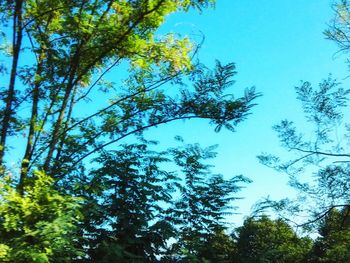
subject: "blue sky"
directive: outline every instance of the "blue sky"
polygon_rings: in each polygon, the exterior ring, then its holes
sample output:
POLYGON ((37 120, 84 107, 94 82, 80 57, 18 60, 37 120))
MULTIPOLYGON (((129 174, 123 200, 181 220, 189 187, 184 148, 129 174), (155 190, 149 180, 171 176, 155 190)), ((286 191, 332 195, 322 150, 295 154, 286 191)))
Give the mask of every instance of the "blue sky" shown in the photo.
POLYGON ((202 14, 192 11, 186 14, 177 14, 170 16, 161 32, 173 31, 189 35, 199 41, 198 32, 201 31, 205 36, 205 41, 199 56, 200 60, 208 65, 213 65, 215 59, 225 62, 235 62, 237 67, 236 83, 231 91, 239 97, 245 87, 255 86, 257 90, 264 95, 257 100, 258 105, 252 111, 252 115, 238 127, 235 133, 223 130, 218 134, 203 121, 176 122, 149 132, 163 143, 168 143, 177 134, 183 136, 187 142, 197 142, 204 146, 218 144, 218 156, 214 162, 216 171, 227 176, 242 174, 252 179, 253 183, 247 186, 240 194, 244 199, 237 202, 239 215, 232 217, 230 221, 240 224, 242 218, 250 213, 251 206, 260 198, 268 195, 276 199, 294 195, 292 189, 287 186, 287 177, 261 165, 255 157, 263 151, 285 155, 271 127, 283 119, 292 119, 301 125, 305 125, 299 103, 296 99, 294 87, 307 80, 316 85, 330 74, 343 83, 347 82, 345 78, 348 74, 345 56, 337 53, 338 49, 335 43, 325 39, 324 32, 333 15, 332 0, 244 0, 239 1, 227 0, 218 0, 215 9, 205 10, 202 14))
MULTIPOLYGON (((243 217, 249 215, 251 207, 257 200, 268 195, 276 199, 293 195, 293 191, 287 185, 286 175, 279 174, 259 163, 256 156, 265 151, 285 155, 271 127, 286 117, 304 126, 301 110, 293 88, 300 84, 303 79, 316 85, 330 74, 346 84, 350 82, 344 78, 348 75, 345 55, 337 54, 338 48, 334 43, 325 39, 323 33, 333 15, 332 5, 333 0, 218 0, 215 9, 203 10, 202 15, 195 11, 187 13, 171 15, 158 33, 165 33, 171 31, 190 36, 195 41, 200 41, 199 31, 206 37, 199 54, 200 61, 212 67, 216 59, 226 63, 235 61, 237 69, 236 83, 230 91, 238 96, 242 95, 244 88, 253 86, 264 95, 256 100, 257 104, 248 119, 239 125, 235 133, 224 130, 217 134, 205 121, 195 120, 168 124, 147 132, 149 138, 156 139, 166 148, 174 142, 174 135, 180 135, 188 142, 199 143, 203 146, 218 144, 218 156, 213 163, 215 166, 214 171, 229 176, 242 174, 252 179, 253 183, 247 186, 239 195, 245 199, 236 202, 240 215, 229 218, 232 223, 240 224, 243 217)), ((13 144, 19 144, 16 137, 13 144)))

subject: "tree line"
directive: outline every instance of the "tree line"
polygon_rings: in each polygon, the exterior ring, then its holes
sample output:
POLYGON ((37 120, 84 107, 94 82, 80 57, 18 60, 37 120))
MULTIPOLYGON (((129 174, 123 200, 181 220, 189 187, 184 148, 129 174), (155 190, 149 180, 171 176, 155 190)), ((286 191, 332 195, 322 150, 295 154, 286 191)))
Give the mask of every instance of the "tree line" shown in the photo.
MULTIPOLYGON (((128 1, 106 0, 5 0, 0 2, 1 48, 0 74, 3 83, 0 88, 0 262, 307 262, 346 262, 349 258, 348 218, 349 214, 347 164, 342 160, 335 162, 327 157, 349 158, 344 149, 332 139, 332 128, 343 120, 341 110, 347 106, 349 91, 342 88, 333 79, 326 79, 316 90, 307 82, 296 90, 308 121, 316 126, 314 141, 305 141, 290 121, 284 121, 275 127, 284 148, 299 155, 293 160, 281 164, 278 157, 266 153, 258 158, 265 164, 289 174, 294 185, 303 197, 315 200, 321 196, 328 196, 312 210, 307 226, 313 226, 320 234, 315 240, 298 235, 288 221, 280 219, 273 220, 261 214, 267 209, 274 209, 281 217, 284 212, 302 213, 308 208, 291 200, 265 200, 256 207, 257 215, 247 219, 242 226, 232 230, 225 219, 234 212, 234 201, 242 197, 237 193, 251 181, 242 175, 228 177, 211 172, 210 160, 215 157, 215 146, 204 148, 176 136, 176 147, 170 148, 146 137, 144 131, 172 122, 195 119, 206 121, 218 132, 223 128, 233 131, 251 112, 260 94, 252 88, 247 88, 242 96, 236 96, 226 91, 234 84, 235 64, 217 62, 213 68, 203 65, 197 58, 201 43, 195 43, 188 38, 171 33, 158 37, 157 31, 169 14, 196 9, 201 12, 215 4, 215 0, 133 0, 128 1), (297 175, 308 165, 322 167, 316 174, 317 186, 299 183, 297 175)), ((348 42, 349 4, 344 0, 338 6, 334 25, 326 35, 346 50, 348 42)))

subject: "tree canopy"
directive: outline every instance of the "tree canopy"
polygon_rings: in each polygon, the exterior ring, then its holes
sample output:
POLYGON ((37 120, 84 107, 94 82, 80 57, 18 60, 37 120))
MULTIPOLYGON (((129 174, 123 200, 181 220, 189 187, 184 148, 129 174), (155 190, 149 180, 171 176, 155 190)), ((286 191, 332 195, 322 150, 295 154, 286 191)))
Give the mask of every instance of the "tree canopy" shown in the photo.
POLYGON ((221 175, 210 175, 209 167, 201 161, 215 155, 197 145, 186 148, 156 150, 154 143, 143 136, 145 130, 169 122, 198 118, 207 120, 215 126, 215 131, 225 128, 232 130, 248 115, 258 94, 252 89, 247 89, 243 97, 236 97, 226 91, 233 83, 236 68, 233 63, 224 64, 217 61, 214 68, 210 69, 195 59, 200 46, 188 37, 173 33, 159 34, 158 30, 170 14, 195 9, 201 12, 215 4, 213 0, 138 0, 134 1, 100 0, 66 1, 27 0, 0 1, 0 14, 2 53, 1 75, 8 84, 0 87, 0 162, 1 174, 4 179, 0 215, 1 244, 0 248, 2 260, 12 262, 16 259, 26 262, 151 262, 166 259, 185 258, 185 250, 196 251, 188 241, 187 233, 200 238, 196 241, 202 243, 217 231, 225 229, 224 216, 231 208, 232 195, 242 187, 238 184, 249 181, 240 176, 227 180, 221 175), (178 249, 168 247, 171 239, 179 240, 178 249), (15 147, 11 142, 15 137, 21 146, 15 147), (178 169, 163 168, 169 163, 178 169), (14 158, 21 160, 14 165, 10 164, 14 158))
POLYGON ((265 216, 259 219, 250 218, 246 220, 243 225, 237 229, 237 241, 236 262, 247 263, 284 262, 282 263, 293 262, 304 262, 311 246, 311 240, 307 238, 299 238, 290 226, 282 220, 276 220, 274 221, 265 216))
POLYGON ((5 154, 11 149, 6 143, 8 137, 24 133, 26 145, 20 167, 19 189, 23 189, 26 179, 35 169, 39 169, 56 178, 63 179, 74 173, 81 173, 85 160, 91 160, 91 156, 131 135, 141 135, 145 129, 176 120, 196 118, 208 119, 215 125, 218 131, 222 126, 231 129, 246 116, 256 95, 253 90, 247 90, 245 97, 236 99, 232 96, 226 96, 225 89, 233 83, 231 78, 235 73, 233 64, 223 65, 218 62, 215 70, 210 70, 192 59, 197 50, 187 37, 181 38, 173 34, 157 37, 156 32, 169 14, 178 11, 186 11, 191 8, 201 9, 214 3, 211 1, 100 1, 10 1, 3 3, 1 8, 4 42, 11 67, 5 70, 8 81, 8 87, 1 87, 2 113, 0 146, 0 165, 6 169, 5 154), (106 78, 107 73, 123 70, 123 65, 127 65, 129 73, 124 82, 116 83, 106 78), (88 103, 95 103, 95 97, 106 99, 109 103, 99 107, 89 107, 94 109, 83 114, 88 103), (178 88, 186 79, 191 79, 193 88, 178 88), (22 114, 22 108, 31 108, 30 114, 22 114), (176 91, 169 92, 169 86, 178 86, 176 91), (12 37, 12 43, 6 40, 12 37), (31 60, 22 60, 29 56, 31 60), (12 26, 7 20, 13 21, 12 26))
MULTIPOLYGON (((329 75, 316 86, 308 81, 304 81, 294 89, 304 114, 304 123, 298 123, 289 119, 282 120, 279 124, 273 126, 283 148, 290 154, 286 159, 270 153, 264 153, 258 156, 260 162, 280 172, 286 173, 290 178, 289 183, 298 193, 296 200, 284 199, 279 201, 267 199, 262 201, 257 207, 257 211, 264 210, 271 207, 279 213, 290 218, 295 224, 309 227, 323 219, 336 208, 342 210, 349 206, 349 195, 350 191, 348 174, 349 170, 349 155, 347 151, 349 140, 349 125, 346 112, 348 108, 350 90, 338 80, 329 75), (299 215, 303 218, 306 214, 308 218, 301 223, 299 215)), ((350 3, 346 0, 342 0, 334 4, 335 15, 329 27, 325 32, 325 36, 334 42, 340 47, 340 51, 347 53, 349 49, 349 39, 350 3)))

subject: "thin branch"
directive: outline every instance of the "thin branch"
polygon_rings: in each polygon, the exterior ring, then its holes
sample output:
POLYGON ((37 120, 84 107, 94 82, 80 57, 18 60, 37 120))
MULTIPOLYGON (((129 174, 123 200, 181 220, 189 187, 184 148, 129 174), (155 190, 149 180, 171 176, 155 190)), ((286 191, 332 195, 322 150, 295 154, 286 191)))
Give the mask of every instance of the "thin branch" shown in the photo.
POLYGON ((314 153, 310 153, 308 154, 307 154, 301 157, 296 159, 292 162, 287 165, 286 168, 288 168, 298 162, 304 159, 313 155, 314 155, 314 153))
POLYGON ((92 118, 99 115, 104 112, 112 108, 118 104, 126 100, 145 92, 148 92, 156 89, 168 82, 172 80, 176 75, 171 75, 173 76, 170 76, 160 80, 141 90, 128 95, 123 97, 120 99, 112 103, 108 106, 90 115, 75 123, 71 126, 67 128, 64 132, 68 132, 70 130, 92 118))
POLYGON ((335 157, 349 157, 350 159, 350 154, 341 153, 339 154, 334 153, 330 153, 319 151, 315 151, 302 149, 297 147, 292 147, 289 149, 299 151, 304 153, 308 153, 312 155, 314 154, 317 155, 321 155, 335 157))
POLYGON ((330 213, 332 209, 340 207, 346 207, 350 205, 348 204, 343 204, 339 205, 334 205, 329 207, 326 211, 322 212, 315 216, 317 217, 310 221, 305 222, 307 223, 299 224, 296 226, 301 227, 315 223, 322 219, 330 213))
POLYGON ((89 88, 87 92, 83 93, 85 94, 81 96, 74 102, 78 103, 81 100, 87 97, 88 95, 91 91, 98 83, 104 76, 106 74, 119 63, 122 58, 120 57, 114 62, 106 69, 104 71, 95 81, 89 88))
POLYGON ((23 28, 25 28, 30 24, 35 21, 39 18, 45 15, 55 11, 62 10, 66 9, 67 7, 67 3, 63 6, 59 7, 51 9, 50 9, 35 16, 33 16, 34 18, 27 21, 23 26, 23 28))
POLYGON ((94 65, 100 61, 105 57, 117 46, 121 43, 123 39, 131 33, 133 29, 135 29, 142 21, 142 19, 148 15, 159 9, 164 1, 165 0, 161 0, 160 2, 151 9, 145 12, 140 14, 140 15, 136 20, 118 39, 114 44, 113 47, 111 44, 110 48, 103 52, 95 59, 89 64, 85 67, 77 77, 74 83, 75 84, 85 75, 89 72, 94 65))

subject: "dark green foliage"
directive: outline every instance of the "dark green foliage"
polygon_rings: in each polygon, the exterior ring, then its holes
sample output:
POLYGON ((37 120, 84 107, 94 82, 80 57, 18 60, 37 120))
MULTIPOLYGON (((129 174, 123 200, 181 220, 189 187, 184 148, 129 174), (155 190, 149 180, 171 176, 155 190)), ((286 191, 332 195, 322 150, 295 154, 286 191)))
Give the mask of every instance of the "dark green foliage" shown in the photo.
POLYGON ((234 242, 233 238, 228 235, 222 230, 216 230, 216 231, 208 235, 201 248, 198 249, 198 258, 205 259, 204 262, 219 263, 228 263, 232 261, 236 252, 236 245, 234 242))
POLYGON ((281 220, 272 220, 264 216, 259 219, 250 218, 246 219, 242 227, 236 228, 236 245, 237 249, 234 262, 241 263, 268 263, 272 262, 277 263, 292 263, 305 262, 306 257, 311 247, 311 240, 307 238, 299 238, 288 224, 281 220))
MULTIPOLYGON (((178 242, 173 245, 173 254, 176 254, 179 262, 210 262, 207 260, 212 260, 212 262, 227 262, 229 254, 221 250, 222 254, 214 254, 209 255, 208 252, 217 250, 216 238, 224 238, 224 231, 226 228, 224 221, 224 216, 232 213, 231 201, 237 199, 232 195, 238 191, 243 187, 239 184, 249 182, 249 180, 241 176, 236 176, 229 180, 225 180, 222 175, 213 174, 209 171, 210 166, 202 162, 208 159, 213 158, 215 154, 212 147, 203 149, 196 145, 186 145, 185 147, 173 149, 172 152, 176 164, 180 167, 183 174, 184 182, 180 189, 181 198, 175 203, 172 213, 174 219, 176 219, 176 223, 179 233, 178 242)), ((226 250, 231 251, 231 246, 226 244, 226 250)))
POLYGON ((156 255, 162 255, 161 251, 166 249, 169 238, 174 236, 174 230, 166 215, 166 208, 172 201, 172 194, 175 190, 174 185, 176 178, 174 174, 161 169, 162 163, 169 162, 164 153, 151 151, 146 144, 131 144, 122 146, 120 150, 102 153, 96 160, 102 167, 92 171, 90 175, 91 179, 89 183, 90 187, 84 191, 87 200, 85 213, 93 213, 97 211, 95 215, 91 214, 87 218, 89 242, 89 254, 92 262, 156 262, 156 255))
MULTIPOLYGON (((178 120, 204 119, 214 125, 217 132, 223 127, 232 130, 245 119, 258 95, 253 89, 247 89, 243 97, 235 97, 226 91, 233 83, 236 65, 216 63, 213 70, 192 60, 199 48, 188 38, 172 33, 159 36, 158 29, 170 14, 181 11, 187 12, 192 8, 201 10, 215 4, 215 0, 137 0, 127 1, 105 0, 16 0, 12 1, 0 1, 1 60, 0 71, 8 85, 0 87, 0 173, 6 174, 13 170, 12 193, 17 199, 46 207, 41 212, 34 209, 31 215, 34 226, 29 224, 25 216, 18 224, 25 225, 12 230, 13 236, 1 233, 0 257, 5 258, 18 252, 18 262, 34 262, 40 253, 41 260, 63 262, 155 262, 168 253, 168 245, 178 241, 178 232, 185 228, 184 218, 174 212, 176 193, 186 193, 187 197, 180 200, 185 204, 186 220, 191 212, 202 213, 197 227, 190 229, 194 233, 209 228, 207 241, 225 228, 223 218, 231 200, 230 194, 240 189, 235 184, 246 180, 240 177, 225 181, 219 174, 203 179, 206 166, 196 168, 191 163, 180 165, 183 169, 190 169, 196 183, 191 187, 188 178, 183 184, 178 180, 182 175, 165 168, 172 158, 171 153, 151 151, 147 142, 121 145, 122 140, 128 138, 128 142, 143 138, 143 132, 147 129, 178 120), (37 169, 50 176, 42 189, 44 205, 28 194, 33 189, 32 180, 37 169), (21 227, 26 227, 35 233, 28 244, 26 233, 21 227), (12 168, 7 158, 12 152, 18 161, 12 168), (198 211, 191 205, 191 210, 187 209, 192 200, 200 206, 198 211), (84 214, 84 219, 75 217, 74 211, 84 214), (195 191, 195 198, 190 197, 189 190, 195 191), (19 142, 10 146, 10 138, 19 142), (77 205, 75 197, 83 207, 77 205)), ((11 210, 21 204, 6 202, 5 196, 3 217, 22 217, 27 207, 11 210)), ((176 157, 177 162, 183 157, 176 157)))
POLYGON ((336 209, 331 209, 327 214, 319 223, 319 227, 318 232, 320 236, 316 239, 313 248, 310 258, 309 262, 315 263, 320 262, 332 263, 345 262, 350 262, 350 221, 349 206, 340 211, 336 209))
MULTIPOLYGON (((0 262, 112 262, 141 263, 145 262, 250 263, 346 262, 350 261, 349 202, 350 190, 347 145, 341 145, 331 137, 335 126, 341 124, 350 91, 339 87, 338 82, 328 77, 316 90, 307 81, 296 89, 308 122, 313 125, 314 138, 310 140, 300 133, 293 122, 286 120, 275 126, 282 144, 289 152, 298 154, 290 161, 284 162, 274 155, 260 156, 262 162, 291 175, 291 184, 300 191, 303 204, 310 199, 316 202, 311 211, 320 235, 310 252, 311 240, 297 236, 291 227, 282 220, 258 219, 249 218, 235 233, 235 237, 228 237, 225 216, 232 215, 232 202, 237 199, 236 194, 249 180, 241 175, 226 179, 221 175, 212 173, 207 162, 214 157, 213 147, 203 149, 197 145, 187 145, 165 151, 156 151, 157 147, 144 139, 144 130, 166 123, 196 118, 208 120, 219 132, 223 127, 232 131, 249 113, 258 94, 252 89, 247 89, 243 97, 235 97, 226 90, 234 84, 235 64, 217 62, 212 70, 192 60, 198 48, 188 38, 172 34, 157 37, 157 32, 167 16, 177 11, 200 10, 214 4, 215 0, 133 0, 127 1, 105 0, 5 0, 0 2, 1 46, 2 57, 0 71, 9 85, 0 87, 0 173, 14 177, 2 176, 0 191, 0 262), (314 168, 315 185, 300 182, 297 175, 307 173, 310 166, 314 168), (21 155, 15 168, 11 168, 6 157, 13 151, 21 155), (15 149, 8 138, 15 138, 24 148, 15 149), (125 81, 110 76, 119 75, 126 74, 125 81), (127 136, 134 143, 120 144, 127 136), (335 207, 343 207, 340 213, 335 207)), ((335 26, 326 35, 345 49, 349 49, 349 3, 343 0, 338 7, 335 26)), ((281 210, 288 206, 290 212, 300 212, 304 207, 286 200, 263 203, 281 210)), ((344 125, 347 138, 350 128, 344 125)))
POLYGON ((222 232, 227 228, 223 218, 232 211, 231 203, 235 198, 231 195, 242 189, 239 184, 250 181, 242 176, 235 177, 230 180, 224 180, 221 175, 212 175, 209 170, 209 166, 201 162, 206 159, 214 157, 213 147, 202 149, 197 145, 189 145, 164 152, 155 152, 150 150, 150 145, 145 142, 141 144, 131 144, 122 146, 120 150, 104 152, 96 159, 102 166, 90 173, 90 179, 80 191, 85 199, 85 205, 83 209, 86 219, 82 225, 88 255, 87 262, 158 262, 180 262, 211 260, 215 262, 226 262, 232 253, 233 245, 232 240, 222 232), (174 161, 181 169, 181 174, 168 171, 163 168, 170 164, 169 156, 174 156, 174 161), (179 194, 181 199, 176 200, 179 194))

